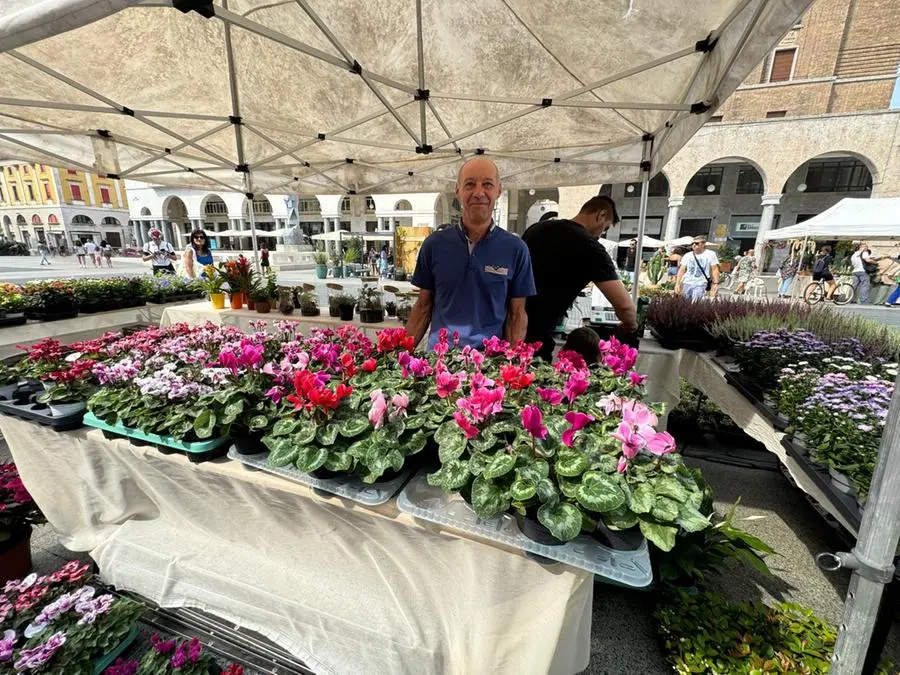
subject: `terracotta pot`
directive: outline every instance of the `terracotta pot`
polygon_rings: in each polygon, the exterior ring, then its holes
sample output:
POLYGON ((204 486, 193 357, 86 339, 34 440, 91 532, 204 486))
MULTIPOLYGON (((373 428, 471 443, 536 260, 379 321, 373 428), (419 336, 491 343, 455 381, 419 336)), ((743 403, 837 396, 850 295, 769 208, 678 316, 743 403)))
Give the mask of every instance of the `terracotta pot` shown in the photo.
POLYGON ((225 303, 225 297, 224 293, 210 293, 210 299, 211 303, 214 309, 224 309, 225 303))
POLYGON ((240 292, 235 292, 230 294, 230 303, 231 309, 236 310, 243 308, 243 294, 240 292))
POLYGON ((271 309, 271 302, 267 300, 265 301, 257 301, 255 304, 256 311, 259 313, 264 314, 270 313, 271 309))
POLYGON ((256 303, 248 295, 246 300, 247 308, 247 309, 251 311, 255 310, 256 303))
POLYGON ((29 525, 26 529, 13 533, 11 539, 0 546, 0 583, 25 577, 32 570, 32 562, 30 546, 30 540, 33 529, 29 525))

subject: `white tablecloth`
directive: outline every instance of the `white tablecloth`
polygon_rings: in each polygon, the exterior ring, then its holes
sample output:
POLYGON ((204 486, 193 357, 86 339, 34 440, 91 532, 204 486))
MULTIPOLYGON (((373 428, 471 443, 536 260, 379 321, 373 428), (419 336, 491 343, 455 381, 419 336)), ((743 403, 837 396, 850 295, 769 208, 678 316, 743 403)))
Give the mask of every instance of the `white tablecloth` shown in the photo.
POLYGON ((399 513, 393 502, 373 509, 337 498, 319 497, 307 488, 267 474, 248 471, 238 463, 225 460, 196 464, 121 440, 106 440, 97 429, 58 433, 34 424, 0 415, 0 427, 26 485, 69 549, 90 551, 107 582, 138 593, 164 606, 195 606, 263 634, 305 661, 316 673, 385 674, 576 673, 586 668, 589 662, 593 575, 559 564, 543 566, 514 552, 445 532, 399 513))
POLYGON ((369 338, 374 338, 378 331, 388 328, 403 327, 404 324, 394 319, 387 319, 380 323, 361 323, 356 315, 351 322, 344 322, 337 318, 330 317, 326 310, 317 317, 303 317, 298 309, 288 316, 274 309, 267 315, 245 309, 235 310, 228 308, 220 310, 215 309, 208 300, 196 302, 167 308, 162 314, 160 325, 164 326, 176 323, 187 323, 191 325, 200 325, 210 321, 217 324, 235 326, 246 332, 252 332, 249 326, 251 320, 268 320, 270 330, 274 330, 274 321, 287 320, 299 322, 299 330, 303 333, 307 333, 311 327, 334 328, 349 323, 361 329, 369 338))

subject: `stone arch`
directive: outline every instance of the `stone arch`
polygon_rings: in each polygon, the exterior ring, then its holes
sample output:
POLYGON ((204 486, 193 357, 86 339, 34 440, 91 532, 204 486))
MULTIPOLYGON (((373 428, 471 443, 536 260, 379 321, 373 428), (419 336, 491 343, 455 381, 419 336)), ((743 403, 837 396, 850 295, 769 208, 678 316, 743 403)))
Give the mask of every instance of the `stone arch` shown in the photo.
POLYGON ((745 153, 732 153, 726 152, 707 153, 701 156, 693 156, 686 152, 683 156, 677 155, 666 166, 666 172, 670 188, 669 194, 673 197, 684 196, 689 183, 697 173, 711 165, 741 163, 750 165, 759 173, 763 183, 763 194, 766 194, 770 186, 769 173, 763 167, 763 163, 745 153))
POLYGON ((21 214, 17 214, 16 221, 17 226, 22 227, 26 227, 27 223, 25 217, 21 214))
POLYGON ((101 224, 104 225, 117 227, 121 227, 121 222, 116 218, 111 216, 107 216, 102 219, 101 224))
POLYGON ((43 225, 43 222, 41 218, 38 214, 33 214, 31 221, 32 225, 36 225, 39 226, 43 225))
POLYGON ((405 199, 401 199, 396 202, 393 209, 395 211, 412 211, 412 205, 409 201, 405 199))
MULTIPOLYGON (((803 185, 801 176, 808 168, 810 163, 819 160, 825 161, 830 160, 853 159, 862 164, 869 172, 868 189, 851 191, 860 193, 856 196, 870 196, 874 185, 878 182, 879 172, 874 162, 864 154, 854 151, 837 150, 818 154, 804 161, 798 165, 788 174, 781 187, 781 191, 784 195, 789 193, 790 188, 798 188, 803 185)), ((796 189, 803 193, 805 190, 796 189)))
POLYGON ((143 216, 151 216, 151 210, 147 207, 142 207, 140 211, 140 215, 143 216))
POLYGON ((59 222, 57 216, 54 214, 50 214, 48 217, 47 222, 52 225, 54 224, 58 224, 59 222))
POLYGON ((169 195, 164 201, 162 205, 162 216, 166 221, 177 220, 187 220, 188 212, 185 202, 178 196, 174 195, 169 195))
MULTIPOLYGON (((768 185, 766 173, 758 162, 752 159, 742 155, 730 155, 715 158, 696 168, 696 169, 685 184, 680 194, 685 195, 692 180, 702 171, 709 167, 740 164, 745 164, 750 166, 755 169, 762 181, 762 189, 761 194, 767 194, 768 185)), ((718 194, 714 191, 713 194, 718 194)))
POLYGON ((228 206, 224 199, 219 195, 215 193, 210 193, 203 196, 200 203, 200 216, 205 219, 208 216, 228 216, 228 206))
POLYGON ((94 225, 94 221, 88 216, 83 214, 77 214, 71 219, 71 224, 76 225, 94 225))

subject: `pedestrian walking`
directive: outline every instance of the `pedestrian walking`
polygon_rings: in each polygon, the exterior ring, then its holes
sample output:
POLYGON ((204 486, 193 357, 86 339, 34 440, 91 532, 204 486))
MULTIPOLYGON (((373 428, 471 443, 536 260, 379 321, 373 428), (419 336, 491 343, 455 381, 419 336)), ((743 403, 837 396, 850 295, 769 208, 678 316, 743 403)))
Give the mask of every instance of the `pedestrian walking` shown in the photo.
POLYGON ((91 260, 94 267, 99 267, 98 253, 99 249, 97 245, 91 240, 88 240, 84 245, 84 247, 86 254, 91 260))
POLYGON ((75 254, 80 267, 81 268, 86 268, 86 249, 80 240, 76 239, 73 243, 75 254))
POLYGON ((171 244, 162 239, 162 233, 159 229, 153 228, 149 233, 151 240, 143 245, 142 258, 145 262, 150 261, 152 265, 152 270, 155 275, 166 274, 176 274, 172 261, 176 259, 175 251, 171 244))
POLYGON ((870 275, 877 272, 878 268, 876 262, 881 259, 872 255, 867 243, 856 240, 853 244, 854 252, 851 256, 851 270, 855 279, 855 284, 857 300, 858 304, 867 304, 869 299, 870 283, 870 275))
POLYGON ((682 256, 675 286, 675 292, 693 300, 700 300, 710 291, 712 297, 716 297, 718 292, 719 278, 719 261, 714 251, 706 249, 706 238, 698 235, 691 243, 692 253, 682 256))
POLYGON ((261 260, 260 265, 262 269, 263 273, 268 273, 270 267, 269 250, 265 247, 260 248, 260 254, 261 260))
POLYGON ((757 275, 758 267, 754 253, 754 249, 750 249, 741 257, 733 271, 733 273, 737 276, 738 284, 734 292, 738 295, 743 295, 746 291, 746 284, 757 275))
POLYGON ((113 252, 111 245, 105 240, 101 240, 100 245, 100 249, 98 255, 98 259, 101 254, 106 263, 107 268, 112 268, 112 264, 111 260, 113 252))
POLYGON ((47 256, 48 256, 49 250, 46 244, 42 240, 38 245, 38 252, 40 256, 40 265, 50 265, 51 263, 47 256))
POLYGON ((778 290, 778 296, 781 298, 788 298, 790 294, 793 281, 796 276, 798 268, 798 261, 789 256, 784 260, 779 268, 779 275, 781 279, 778 290))

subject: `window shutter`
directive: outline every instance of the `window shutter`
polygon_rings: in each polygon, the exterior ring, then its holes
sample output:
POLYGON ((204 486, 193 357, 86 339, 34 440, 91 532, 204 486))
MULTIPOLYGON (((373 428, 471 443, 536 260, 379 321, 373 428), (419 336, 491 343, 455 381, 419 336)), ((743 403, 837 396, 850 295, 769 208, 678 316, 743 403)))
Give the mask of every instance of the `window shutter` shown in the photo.
POLYGON ((780 50, 775 52, 773 60, 770 78, 770 82, 787 81, 791 79, 791 73, 794 61, 796 50, 790 49, 788 50, 780 50))

